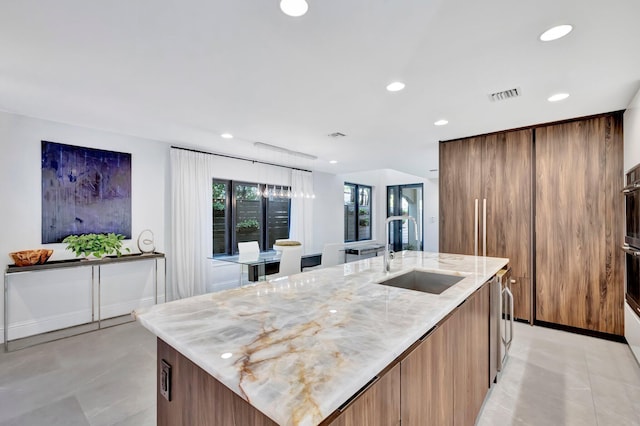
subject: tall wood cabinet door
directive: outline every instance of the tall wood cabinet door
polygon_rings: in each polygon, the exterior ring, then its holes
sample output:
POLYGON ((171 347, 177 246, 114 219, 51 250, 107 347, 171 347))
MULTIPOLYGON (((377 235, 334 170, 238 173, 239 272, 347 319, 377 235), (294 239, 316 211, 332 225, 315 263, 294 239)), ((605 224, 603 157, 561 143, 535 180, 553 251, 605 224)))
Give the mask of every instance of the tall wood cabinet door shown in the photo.
POLYGON ((621 241, 619 217, 622 213, 621 179, 622 173, 622 137, 621 116, 617 115, 536 128, 535 156, 536 166, 536 217, 535 221, 536 241, 536 319, 543 321, 618 335, 623 335, 623 282, 619 271, 623 270, 620 251, 616 247, 621 241))
POLYGON ((464 254, 471 255, 475 254, 475 236, 477 228, 475 217, 475 200, 480 200, 481 191, 482 155, 482 146, 484 137, 477 137, 443 143, 439 146, 440 163, 439 168, 439 215, 440 219, 439 238, 439 252, 464 254))
POLYGON ((531 129, 501 133, 487 137, 484 147, 483 162, 483 181, 484 197, 487 201, 487 256, 509 257, 513 276, 530 277, 531 270, 532 182, 533 138, 531 129))
MULTIPOLYGON (((483 172, 482 176, 483 200, 486 199, 486 243, 488 256, 509 258, 513 276, 530 278, 532 263, 532 180, 533 140, 532 129, 499 133, 487 136, 483 149, 483 172)), ((527 320, 531 319, 531 304, 530 291, 521 291, 518 295, 518 302, 514 308, 516 317, 527 320)), ((483 210, 483 220, 485 215, 483 210)))
POLYGON ((451 358, 451 325, 447 320, 431 334, 409 355, 401 363, 401 410, 402 426, 408 426, 440 425, 444 426, 453 424, 453 382, 451 358))
POLYGON ((336 418, 331 424, 333 426, 358 426, 362 425, 381 426, 400 426, 400 363, 398 363, 367 390, 361 395, 336 418))
POLYGON ((485 285, 464 303, 452 316, 448 321, 452 321, 452 329, 460 331, 454 335, 452 348, 454 393, 454 426, 470 426, 474 425, 488 391, 489 385, 489 285, 485 285))

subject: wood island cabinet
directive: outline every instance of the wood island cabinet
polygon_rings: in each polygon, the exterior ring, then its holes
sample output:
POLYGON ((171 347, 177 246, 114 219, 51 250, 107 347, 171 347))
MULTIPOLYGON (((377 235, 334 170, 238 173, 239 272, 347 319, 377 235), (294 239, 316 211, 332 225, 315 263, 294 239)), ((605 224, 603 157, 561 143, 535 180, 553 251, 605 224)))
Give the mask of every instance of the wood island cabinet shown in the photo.
POLYGON ((453 426, 470 426, 474 425, 488 391, 489 385, 489 298, 490 286, 486 284, 456 310, 449 320, 455 333, 452 338, 451 353, 453 376, 453 426))
MULTIPOLYGON (((484 284, 429 333, 383 370, 369 385, 320 423, 321 426, 422 426, 426 425, 473 426, 489 388, 489 284, 484 284)), ((163 377, 163 367, 170 366, 169 380, 170 400, 165 399, 158 385, 157 398, 157 425, 162 426, 269 426, 277 424, 158 337, 157 342, 158 378, 163 377)))
POLYGON ((157 354, 158 376, 160 378, 164 361, 171 366, 170 402, 161 394, 159 385, 157 391, 157 426, 164 426, 278 426, 275 422, 255 408, 201 368, 158 337, 157 342, 157 354))
POLYGON ((399 426, 401 422, 400 409, 400 364, 396 364, 368 389, 363 392, 361 396, 356 398, 353 403, 344 408, 340 415, 330 424, 333 426, 399 426))
POLYGON ((443 425, 453 425, 453 365, 451 358, 452 339, 454 334, 451 330, 452 324, 445 322, 425 338, 420 345, 401 362, 402 426, 443 425))
POLYGON ((475 423, 489 388, 489 285, 485 285, 471 296, 422 341, 401 363, 401 389, 402 425, 420 426, 425 425, 450 425, 471 426, 475 423))

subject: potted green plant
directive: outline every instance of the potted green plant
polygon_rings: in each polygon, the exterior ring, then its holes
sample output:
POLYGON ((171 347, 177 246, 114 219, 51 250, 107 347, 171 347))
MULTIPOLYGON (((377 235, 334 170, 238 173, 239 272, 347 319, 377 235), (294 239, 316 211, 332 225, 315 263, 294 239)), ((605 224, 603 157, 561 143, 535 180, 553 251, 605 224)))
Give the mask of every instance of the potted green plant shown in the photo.
MULTIPOLYGON (((122 242, 124 239, 124 235, 112 233, 104 234, 92 234, 72 235, 67 236, 62 242, 67 244, 67 248, 78 256, 101 258, 106 256, 116 254, 118 257, 122 255, 122 242)), ((130 252, 130 248, 125 248, 125 252, 130 252)))
POLYGON ((252 232, 258 229, 259 229, 259 223, 257 220, 253 219, 246 219, 242 221, 241 221, 236 224, 236 228, 238 232, 243 233, 247 233, 252 232))

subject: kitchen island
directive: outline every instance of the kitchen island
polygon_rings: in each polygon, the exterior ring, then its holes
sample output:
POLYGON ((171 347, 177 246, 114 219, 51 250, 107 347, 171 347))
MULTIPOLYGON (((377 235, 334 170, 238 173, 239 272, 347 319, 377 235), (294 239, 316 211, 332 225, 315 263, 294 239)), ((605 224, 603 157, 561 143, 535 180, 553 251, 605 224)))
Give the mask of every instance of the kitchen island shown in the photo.
MULTIPOLYGON (((373 258, 216 293, 203 295, 138 310, 132 315, 158 337, 158 364, 161 371, 162 359, 169 357, 178 362, 173 351, 194 365, 188 369, 195 386, 187 386, 190 395, 179 395, 175 385, 169 403, 158 393, 158 424, 162 424, 173 403, 181 404, 173 424, 180 418, 185 422, 206 424, 207 413, 192 413, 207 407, 218 416, 234 409, 233 398, 240 398, 249 404, 240 410, 256 410, 251 414, 254 424, 315 425, 337 419, 360 391, 374 384, 397 363, 401 356, 414 348, 426 335, 508 263, 506 259, 408 251, 397 254, 391 265, 391 272, 383 272, 382 258, 373 258), (377 283, 412 270, 423 270, 461 276, 462 280, 438 295, 381 285, 377 283), (233 392, 232 398, 212 400, 196 409, 186 400, 195 400, 206 383, 213 383, 233 392), (195 369, 210 377, 204 383, 195 369)), ((179 380, 180 370, 170 372, 172 382, 179 380)), ((227 424, 243 424, 230 419, 227 424)))

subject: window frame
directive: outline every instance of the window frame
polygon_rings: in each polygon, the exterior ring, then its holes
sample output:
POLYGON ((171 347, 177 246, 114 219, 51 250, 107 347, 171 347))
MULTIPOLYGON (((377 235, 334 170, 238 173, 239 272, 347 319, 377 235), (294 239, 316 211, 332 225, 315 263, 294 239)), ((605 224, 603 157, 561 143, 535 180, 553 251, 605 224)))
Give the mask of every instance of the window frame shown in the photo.
MULTIPOLYGON (((269 198, 262 195, 267 185, 272 186, 274 185, 240 180, 212 178, 212 192, 213 190, 213 184, 225 184, 227 197, 225 201, 225 253, 215 253, 215 244, 212 234, 213 250, 212 257, 226 256, 238 254, 237 246, 238 242, 236 227, 238 222, 236 217, 238 208, 237 195, 236 187, 240 185, 253 186, 257 185, 260 199, 259 216, 259 220, 261 224, 258 241, 261 251, 269 251, 268 245, 270 233, 270 227, 268 222, 269 214, 269 207, 272 202, 269 198)), ((289 197, 287 209, 287 234, 290 235, 291 217, 291 200, 289 197)), ((290 190, 291 186, 281 185, 275 185, 282 188, 286 191, 290 190)), ((212 193, 212 223, 213 221, 213 191, 212 193)))
POLYGON ((354 222, 355 230, 354 235, 355 239, 349 240, 346 238, 348 233, 346 227, 344 230, 344 243, 352 243, 364 241, 373 241, 373 189, 372 185, 359 184, 351 182, 344 182, 343 187, 343 210, 344 208, 344 186, 352 186, 354 189, 354 215, 355 217, 354 222), (369 230, 369 238, 361 238, 360 233, 360 198, 359 196, 361 188, 369 190, 369 201, 368 205, 369 209, 369 215, 368 213, 369 223, 367 226, 369 230))

